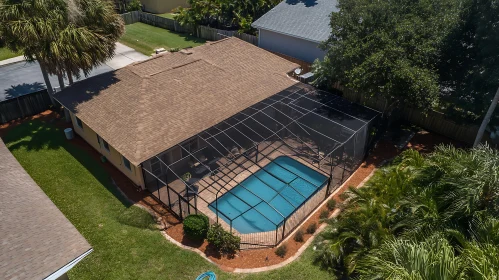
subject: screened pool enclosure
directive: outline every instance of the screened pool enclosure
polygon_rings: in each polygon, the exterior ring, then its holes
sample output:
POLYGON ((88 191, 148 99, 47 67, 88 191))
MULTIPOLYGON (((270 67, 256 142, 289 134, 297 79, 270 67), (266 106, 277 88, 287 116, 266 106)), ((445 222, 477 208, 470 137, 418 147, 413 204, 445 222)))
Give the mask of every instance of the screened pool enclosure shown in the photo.
POLYGON ((148 160, 142 164, 144 179, 147 189, 181 219, 192 213, 201 213, 209 217, 211 223, 219 222, 226 229, 241 237, 242 248, 250 248, 276 245, 285 238, 337 188, 348 178, 361 163, 365 155, 371 129, 378 115, 376 111, 349 102, 337 96, 300 83, 249 107, 212 127, 148 160))

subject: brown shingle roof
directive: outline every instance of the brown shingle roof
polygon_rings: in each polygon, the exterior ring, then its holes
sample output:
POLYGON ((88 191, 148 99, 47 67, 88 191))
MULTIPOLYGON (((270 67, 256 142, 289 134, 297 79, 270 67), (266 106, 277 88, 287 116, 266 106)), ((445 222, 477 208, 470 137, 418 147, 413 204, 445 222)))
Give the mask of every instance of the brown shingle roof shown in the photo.
POLYGON ((236 38, 229 38, 190 49, 187 53, 180 52, 165 54, 124 68, 79 82, 56 95, 56 99, 73 112, 85 123, 131 162, 136 165, 214 125, 248 107, 295 84, 286 74, 299 66, 271 53, 236 38))
POLYGON ((69 221, 65 217, 19 164, 0 139, 0 279, 41 279, 45 278, 90 250, 91 246, 69 221))

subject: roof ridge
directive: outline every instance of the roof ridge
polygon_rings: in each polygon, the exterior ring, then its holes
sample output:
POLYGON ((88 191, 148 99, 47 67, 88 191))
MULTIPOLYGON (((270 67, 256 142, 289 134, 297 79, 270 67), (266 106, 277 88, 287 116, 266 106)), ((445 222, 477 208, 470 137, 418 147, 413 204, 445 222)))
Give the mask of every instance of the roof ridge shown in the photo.
POLYGON ((149 83, 149 77, 147 76, 142 79, 139 99, 137 103, 138 112, 138 116, 134 119, 134 125, 137 132, 133 135, 137 144, 135 151, 135 157, 137 158, 141 156, 143 148, 143 133, 144 127, 141 123, 149 114, 148 110, 144 109, 145 105, 148 101, 145 94, 147 87, 149 83))
POLYGON ((137 62, 129 65, 130 66, 125 66, 128 67, 133 68, 133 66, 140 65, 144 63, 148 62, 152 60, 160 58, 166 55, 173 54, 170 52, 164 52, 166 53, 161 53, 150 57, 150 58, 140 61, 137 62))
POLYGON ((175 66, 161 70, 152 74, 148 75, 148 77, 151 77, 161 73, 173 70, 178 68, 183 67, 190 64, 203 60, 204 59, 195 59, 197 60, 190 61, 180 65, 175 66))

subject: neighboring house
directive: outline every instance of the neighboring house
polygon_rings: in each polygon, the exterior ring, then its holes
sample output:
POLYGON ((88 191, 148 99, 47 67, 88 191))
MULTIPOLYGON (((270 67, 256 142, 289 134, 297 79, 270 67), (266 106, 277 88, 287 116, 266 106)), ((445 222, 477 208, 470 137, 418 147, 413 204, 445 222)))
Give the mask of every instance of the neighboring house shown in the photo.
POLYGON ((253 23, 252 26, 258 30, 259 42, 259 47, 263 48, 270 51, 286 55, 306 62, 311 63, 316 59, 323 59, 326 53, 319 48, 319 44, 328 39, 331 32, 330 21, 330 16, 332 12, 337 12, 337 0, 284 0, 275 7, 253 23))
POLYGON ((185 8, 189 7, 187 0, 140 0, 143 5, 143 10, 146 12, 155 13, 159 14, 172 12, 175 8, 181 7, 185 8))
POLYGON ((144 61, 133 64, 113 72, 103 74, 78 82, 55 95, 55 99, 71 112, 71 117, 75 131, 137 185, 144 188, 144 176, 141 165, 158 154, 170 150, 161 156, 168 163, 173 163, 184 157, 185 153, 180 146, 189 148, 197 145, 190 138, 247 108, 297 83, 287 75, 299 66, 253 45, 232 37, 183 51, 163 54, 144 61))
POLYGON ((20 165, 0 139, 0 279, 67 279, 67 272, 86 256, 92 252, 91 246, 63 214, 58 209, 20 165))

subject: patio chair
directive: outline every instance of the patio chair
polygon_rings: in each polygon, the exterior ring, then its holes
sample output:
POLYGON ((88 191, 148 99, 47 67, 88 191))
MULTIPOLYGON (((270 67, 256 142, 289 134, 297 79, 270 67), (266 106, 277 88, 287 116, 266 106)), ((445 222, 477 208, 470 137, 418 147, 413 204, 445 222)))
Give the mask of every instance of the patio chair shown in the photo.
POLYGON ((238 148, 237 147, 233 147, 230 151, 230 153, 228 157, 232 159, 240 155, 241 154, 238 148))

